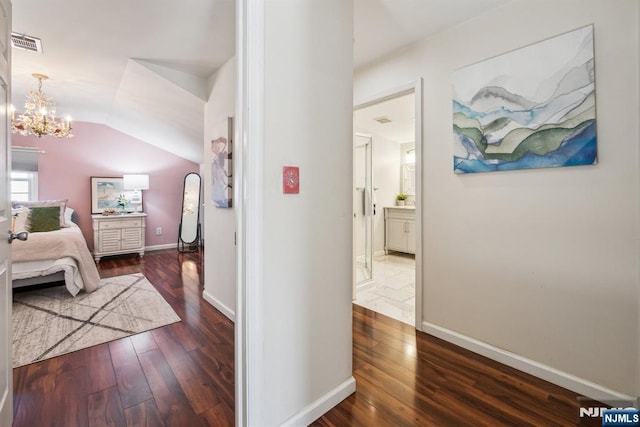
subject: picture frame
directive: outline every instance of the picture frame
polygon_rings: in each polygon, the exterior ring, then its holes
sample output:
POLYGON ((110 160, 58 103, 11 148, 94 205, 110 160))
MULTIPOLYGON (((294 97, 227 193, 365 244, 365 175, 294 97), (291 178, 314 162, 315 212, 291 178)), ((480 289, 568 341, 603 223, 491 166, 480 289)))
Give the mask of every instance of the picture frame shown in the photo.
POLYGON ((227 117, 226 119, 219 122, 213 127, 212 132, 210 155, 211 173, 211 199, 214 205, 219 208, 232 208, 233 204, 233 163, 232 159, 233 145, 233 117, 227 117))
POLYGON ((453 166, 455 174, 590 165, 597 165, 596 96, 594 33, 592 24, 499 55, 459 69, 453 72, 453 166))
POLYGON ((139 204, 142 205, 142 192, 137 192, 138 194, 133 190, 124 190, 124 181, 122 177, 91 177, 91 210, 92 214, 97 214, 104 213, 105 209, 115 209, 117 213, 122 211, 129 212, 135 212, 135 207, 132 203, 133 197, 139 197, 139 204), (123 194, 128 201, 123 210, 117 203, 119 198, 123 194))

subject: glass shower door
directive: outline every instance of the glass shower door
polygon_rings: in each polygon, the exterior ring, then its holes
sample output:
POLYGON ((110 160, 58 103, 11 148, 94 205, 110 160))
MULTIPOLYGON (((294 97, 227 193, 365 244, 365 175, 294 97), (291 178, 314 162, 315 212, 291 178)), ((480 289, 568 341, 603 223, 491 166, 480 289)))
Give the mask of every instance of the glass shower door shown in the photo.
POLYGON ((355 275, 356 285, 367 283, 373 279, 373 188, 372 165, 372 140, 371 136, 356 134, 354 144, 354 218, 354 243, 355 275))

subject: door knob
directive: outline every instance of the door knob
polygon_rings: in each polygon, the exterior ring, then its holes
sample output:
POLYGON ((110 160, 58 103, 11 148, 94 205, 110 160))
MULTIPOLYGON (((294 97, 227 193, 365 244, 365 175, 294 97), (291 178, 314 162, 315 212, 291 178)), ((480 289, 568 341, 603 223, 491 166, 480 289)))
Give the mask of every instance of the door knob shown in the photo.
POLYGON ((11 244, 14 239, 23 240, 21 241, 26 241, 28 237, 28 232, 24 231, 18 233, 14 233, 10 231, 8 231, 8 243, 11 244))

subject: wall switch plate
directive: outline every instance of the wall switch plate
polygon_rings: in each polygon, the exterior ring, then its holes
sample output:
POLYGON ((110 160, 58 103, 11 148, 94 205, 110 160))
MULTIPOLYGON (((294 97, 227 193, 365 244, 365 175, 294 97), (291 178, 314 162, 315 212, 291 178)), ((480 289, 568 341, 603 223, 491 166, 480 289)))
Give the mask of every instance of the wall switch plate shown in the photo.
POLYGON ((162 227, 157 227, 156 230, 156 235, 162 235, 162 227))
POLYGON ((289 166, 283 166, 283 194, 299 194, 299 167, 289 166))

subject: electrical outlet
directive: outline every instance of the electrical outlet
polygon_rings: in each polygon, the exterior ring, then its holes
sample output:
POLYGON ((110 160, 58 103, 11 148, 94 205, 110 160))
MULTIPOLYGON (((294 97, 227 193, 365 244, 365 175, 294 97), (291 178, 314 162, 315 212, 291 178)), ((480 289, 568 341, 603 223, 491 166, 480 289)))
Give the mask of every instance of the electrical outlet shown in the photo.
POLYGON ((162 227, 157 227, 156 230, 156 235, 162 235, 162 227))

